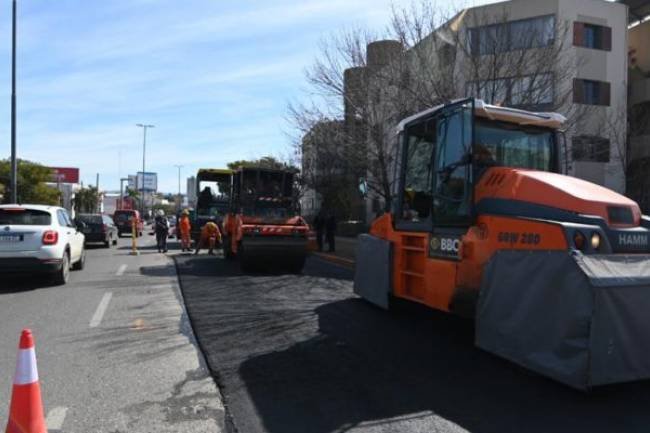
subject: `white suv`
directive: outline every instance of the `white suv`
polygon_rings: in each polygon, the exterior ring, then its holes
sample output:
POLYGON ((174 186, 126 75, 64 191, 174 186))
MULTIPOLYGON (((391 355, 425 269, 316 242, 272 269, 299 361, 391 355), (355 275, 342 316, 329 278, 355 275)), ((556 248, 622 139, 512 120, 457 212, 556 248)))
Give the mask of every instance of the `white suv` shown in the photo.
POLYGON ((52 276, 54 284, 64 284, 68 281, 70 268, 77 270, 83 269, 85 262, 84 236, 75 226, 66 209, 52 206, 34 205, 0 205, 0 273, 48 273, 52 276))

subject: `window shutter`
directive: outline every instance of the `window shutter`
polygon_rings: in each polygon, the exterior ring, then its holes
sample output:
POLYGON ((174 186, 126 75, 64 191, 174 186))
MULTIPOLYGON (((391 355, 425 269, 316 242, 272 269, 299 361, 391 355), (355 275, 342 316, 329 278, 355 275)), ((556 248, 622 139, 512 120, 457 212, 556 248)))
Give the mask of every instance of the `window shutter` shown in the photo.
POLYGON ((600 91, 600 101, 600 105, 609 106, 610 106, 611 88, 611 86, 609 82, 601 82, 599 83, 600 91))
POLYGON ((573 27, 574 33, 573 37, 574 41, 574 46, 584 46, 584 23, 578 22, 574 22, 574 29, 573 27))
POLYGON ((602 49, 607 51, 611 51, 612 47, 612 31, 610 27, 602 27, 602 49))
POLYGON ((576 103, 584 103, 585 96, 584 93, 584 89, 583 80, 577 78, 573 80, 573 102, 576 103))

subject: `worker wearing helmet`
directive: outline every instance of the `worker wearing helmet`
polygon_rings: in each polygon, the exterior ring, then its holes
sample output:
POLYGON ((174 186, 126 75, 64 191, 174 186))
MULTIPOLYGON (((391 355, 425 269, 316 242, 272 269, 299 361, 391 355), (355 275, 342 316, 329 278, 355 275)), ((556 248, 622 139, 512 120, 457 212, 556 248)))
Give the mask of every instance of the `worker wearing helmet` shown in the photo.
POLYGON ((154 225, 155 229, 156 239, 158 252, 167 252, 167 239, 169 232, 169 223, 167 219, 163 210, 158 210, 156 214, 154 225))
POLYGON ((213 221, 208 221, 202 228, 199 242, 198 242, 195 254, 198 254, 202 246, 208 245, 210 255, 214 255, 214 248, 217 243, 221 243, 222 237, 218 225, 213 221))
POLYGON ((191 236, 191 225, 189 217, 189 212, 186 208, 182 213, 179 222, 178 226, 180 235, 181 243, 181 247, 183 252, 190 251, 191 247, 190 234, 191 236))

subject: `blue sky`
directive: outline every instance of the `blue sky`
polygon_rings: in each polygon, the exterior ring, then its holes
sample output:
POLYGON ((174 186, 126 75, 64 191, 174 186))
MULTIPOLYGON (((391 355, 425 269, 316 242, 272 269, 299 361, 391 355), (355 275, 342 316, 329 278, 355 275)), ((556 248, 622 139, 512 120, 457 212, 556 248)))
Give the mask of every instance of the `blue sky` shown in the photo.
MULTIPOLYGON (((100 189, 118 190, 120 177, 141 170, 142 132, 135 123, 151 123, 157 125, 148 135, 147 171, 159 172, 159 190, 173 192, 177 191, 177 165, 182 163, 182 190, 185 191, 185 178, 201 167, 220 167, 233 160, 273 155, 282 156, 290 153, 289 126, 285 119, 287 102, 300 98, 305 87, 303 72, 318 53, 319 40, 338 29, 359 26, 380 30, 387 26, 391 4, 410 4, 410 0, 276 0, 272 1, 176 0, 19 0, 18 99, 18 135, 19 157, 48 165, 80 167, 83 182, 94 184, 96 173, 100 173, 100 189)), ((8 157, 10 149, 10 29, 11 1, 3 0, 0 6, 0 96, 0 158, 8 157)), ((492 0, 456 1, 456 5, 488 3, 492 0)))

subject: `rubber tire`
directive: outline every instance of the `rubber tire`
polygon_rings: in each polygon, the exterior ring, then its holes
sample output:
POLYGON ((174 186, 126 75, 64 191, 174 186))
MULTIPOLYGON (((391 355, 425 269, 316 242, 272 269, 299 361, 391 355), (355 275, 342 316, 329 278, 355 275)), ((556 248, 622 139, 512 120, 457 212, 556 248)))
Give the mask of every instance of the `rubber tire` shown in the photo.
POLYGON ((58 285, 66 285, 69 279, 70 269, 70 263, 69 256, 68 252, 65 252, 62 260, 62 264, 61 269, 54 274, 53 284, 58 285))
POLYGON ((80 259, 77 262, 73 264, 72 269, 76 271, 84 270, 85 266, 86 256, 86 252, 85 247, 82 251, 80 259))
POLYGON ((293 259, 291 261, 287 263, 287 269, 290 273, 295 274, 301 274, 305 265, 306 260, 306 256, 304 256, 299 258, 293 259))
POLYGON ((224 258, 227 260, 234 260, 237 256, 232 252, 231 243, 230 239, 224 236, 222 240, 223 244, 223 250, 224 258))

